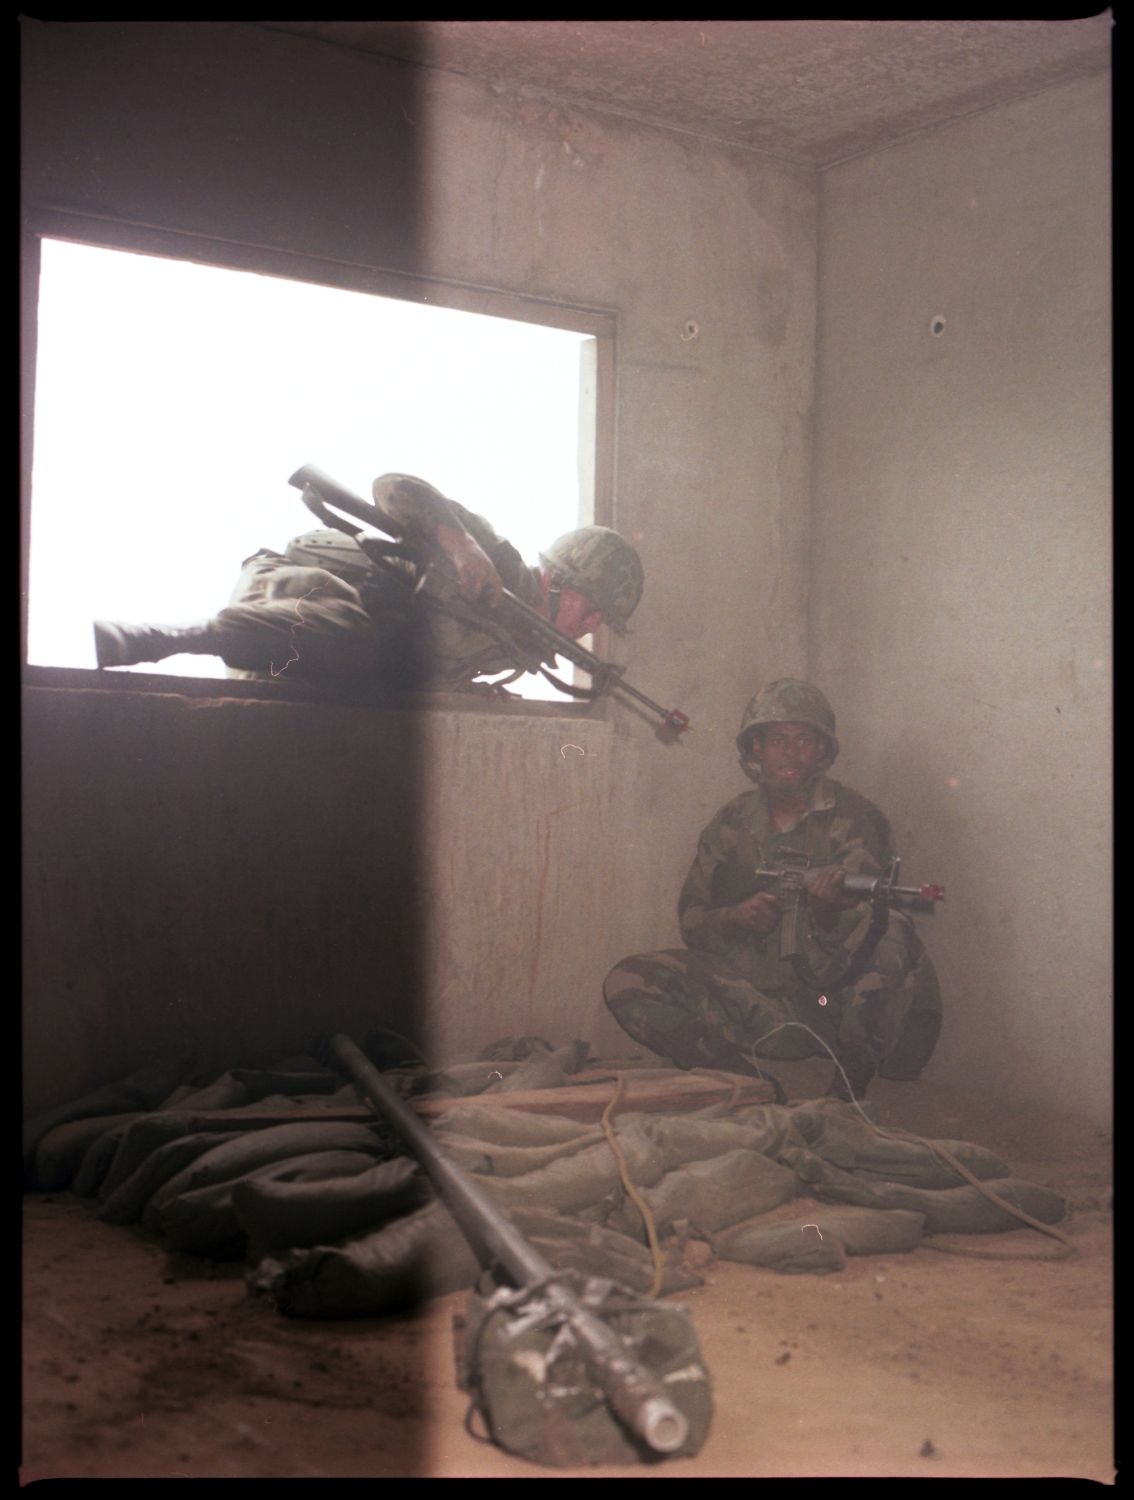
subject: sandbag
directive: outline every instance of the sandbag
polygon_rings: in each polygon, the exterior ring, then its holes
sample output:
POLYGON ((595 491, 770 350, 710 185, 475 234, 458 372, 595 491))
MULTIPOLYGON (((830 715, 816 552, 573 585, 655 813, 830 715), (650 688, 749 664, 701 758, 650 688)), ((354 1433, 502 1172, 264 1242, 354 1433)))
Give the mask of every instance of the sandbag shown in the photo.
POLYGON ((588 1049, 585 1043, 577 1041, 553 1052, 545 1042, 533 1047, 530 1053, 518 1068, 486 1086, 485 1093, 526 1091, 566 1086, 570 1081, 570 1075, 579 1071, 585 1063, 588 1049))
MULTIPOLYGON (((808 1151, 788 1149, 783 1153, 814 1196, 824 1202, 838 1202, 879 1209, 907 1209, 925 1215, 925 1233, 1002 1233, 1026 1227, 1020 1219, 991 1201, 974 1185, 942 1189, 925 1189, 874 1180, 843 1171, 808 1151)), ((987 1181, 988 1189, 1042 1223, 1056 1223, 1066 1216, 1067 1206, 1060 1193, 1013 1177, 987 1181)))
MULTIPOLYGON (((519 1200, 506 1197, 507 1202, 531 1202, 531 1187, 549 1194, 545 1205, 565 1211, 564 1182, 574 1182, 574 1176, 589 1179, 598 1165, 598 1180, 606 1192, 613 1185, 609 1170, 617 1167, 601 1125, 581 1125, 575 1135, 534 1145, 497 1145, 450 1126, 443 1137, 448 1159, 467 1172, 492 1178, 528 1178, 531 1173, 554 1168, 552 1176, 528 1181, 519 1200), (591 1154, 579 1161, 584 1151, 591 1154)), ((653 1131, 651 1115, 617 1115, 612 1127, 624 1154, 633 1159, 633 1169, 647 1181, 656 1181, 670 1163, 674 1149, 653 1131)), ((541 1116, 523 1115, 507 1133, 514 1137, 541 1116)), ((471 1131, 477 1131, 484 1118, 483 1112, 471 1120, 471 1131)), ((703 1146, 705 1156, 715 1148, 703 1146)), ((745 1143, 754 1137, 744 1133, 745 1143)), ((574 1189, 570 1199, 578 1199, 574 1189)), ((680 1153, 676 1160, 686 1160, 680 1153)))
MULTIPOLYGON (((491 1111, 460 1115, 454 1110, 435 1128, 449 1157, 468 1172, 513 1178, 569 1158, 588 1148, 601 1149, 606 1138, 600 1126, 579 1124, 571 1133, 560 1130, 548 1132, 533 1123, 557 1118, 525 1115, 499 1130, 499 1122, 487 1119, 491 1111), (531 1144, 518 1144, 520 1136, 553 1134, 553 1139, 531 1144), (504 1142, 481 1138, 481 1129, 486 1136, 503 1134, 509 1138, 504 1142)), ((613 1126, 618 1142, 636 1141, 643 1158, 653 1159, 652 1146, 661 1150, 662 1170, 672 1170, 691 1161, 718 1156, 737 1148, 772 1155, 785 1140, 793 1138, 789 1111, 772 1106, 765 1117, 744 1125, 728 1119, 706 1119, 699 1115, 656 1116, 635 1111, 614 1115, 613 1126)))
POLYGON ((53 1127, 41 1138, 35 1152, 34 1169, 31 1184, 40 1190, 51 1191, 68 1187, 76 1177, 86 1153, 97 1139, 120 1126, 125 1126, 141 1117, 138 1113, 124 1113, 118 1115, 87 1117, 53 1127))
POLYGON ((154 1110, 180 1082, 181 1073, 179 1065, 158 1063, 144 1066, 124 1079, 87 1093, 72 1101, 40 1114, 25 1123, 23 1134, 23 1150, 25 1179, 30 1178, 34 1168, 36 1150, 41 1139, 57 1125, 90 1117, 118 1115, 154 1110))
POLYGON ((912 1211, 847 1208, 834 1209, 810 1201, 788 1221, 777 1216, 757 1216, 734 1225, 711 1237, 713 1252, 722 1259, 767 1267, 786 1272, 842 1269, 846 1255, 902 1253, 914 1250, 921 1241, 925 1217, 912 1211))
POLYGON ((920 1143, 878 1139, 874 1147, 856 1150, 852 1170, 858 1174, 872 1176, 887 1181, 925 1189, 945 1189, 955 1187, 968 1180, 942 1156, 934 1154, 934 1147, 943 1148, 980 1181, 1011 1176, 1009 1166, 992 1152, 972 1143, 956 1141, 939 1141, 920 1143))
POLYGON ((517 1177, 567 1159, 586 1149, 601 1144, 605 1138, 601 1129, 595 1127, 568 1140, 527 1146, 498 1144, 462 1134, 448 1134, 445 1139, 445 1151, 448 1158, 467 1171, 498 1177, 517 1177))
MULTIPOLYGON (((704 1160, 694 1160, 684 1167, 664 1174, 654 1186, 642 1186, 633 1177, 638 1193, 649 1209, 659 1234, 679 1219, 686 1219, 695 1230, 707 1234, 773 1208, 796 1195, 799 1186, 794 1172, 757 1152, 739 1149, 704 1160)), ((644 1218, 628 1194, 616 1212, 606 1219, 608 1226, 645 1240, 646 1234, 644 1218)))
POLYGON ((448 1210, 438 1201, 378 1230, 331 1245, 292 1250, 262 1259, 248 1275, 249 1292, 269 1297, 280 1312, 290 1316, 327 1318, 373 1316, 410 1310, 426 1298, 472 1287, 480 1274, 479 1264, 448 1210))
POLYGON ((166 1204, 185 1193, 220 1182, 229 1181, 245 1175, 259 1166, 320 1150, 358 1150, 375 1157, 385 1154, 375 1134, 367 1125, 344 1122, 316 1122, 279 1125, 248 1131, 206 1153, 165 1183, 150 1199, 142 1215, 142 1225, 156 1231, 160 1226, 160 1215, 166 1204))
POLYGON ((432 1124, 432 1131, 447 1148, 451 1137, 467 1137, 501 1146, 531 1147, 567 1142, 585 1135, 597 1141, 602 1133, 595 1124, 576 1121, 564 1116, 526 1113, 515 1109, 487 1106, 471 1102, 455 1104, 432 1124))
POLYGON ((923 1188, 953 1188, 967 1180, 935 1148, 944 1149, 978 1179, 1010 1176, 1010 1168, 995 1154, 971 1142, 908 1140, 873 1128, 852 1105, 834 1100, 824 1100, 793 1109, 796 1140, 788 1144, 803 1144, 832 1165, 864 1175, 923 1188))
POLYGON ((192 1117, 175 1110, 140 1116, 127 1126, 119 1141, 114 1155, 97 1190, 97 1195, 103 1202, 136 1171, 155 1150, 189 1133, 192 1117))
POLYGON ((494 1083, 508 1076, 523 1066, 521 1062, 505 1060, 475 1060, 451 1064, 438 1071, 416 1070, 413 1075, 402 1072, 387 1076, 387 1081, 393 1083, 396 1076, 412 1078, 413 1087, 405 1091, 411 1094, 433 1093, 460 1097, 481 1095, 494 1083))
POLYGON ((164 1108, 168 1109, 172 1106, 183 1112, 234 1108, 249 1102, 250 1095, 247 1087, 231 1071, 225 1073, 204 1087, 187 1089, 166 1103, 164 1108))
POLYGON ((614 1117, 616 1131, 632 1123, 662 1150, 666 1171, 672 1170, 697 1160, 706 1160, 739 1149, 774 1157, 785 1143, 802 1144, 794 1129, 791 1109, 773 1105, 750 1111, 744 1123, 728 1118, 708 1118, 701 1114, 677 1115, 626 1114, 614 1117))
POLYGON ((373 1165, 351 1176, 313 1183, 252 1176, 233 1183, 232 1210, 251 1244, 267 1249, 331 1244, 380 1225, 423 1206, 432 1199, 433 1191, 417 1162, 405 1157, 373 1165))
POLYGON ((322 1067, 311 1058, 308 1067, 262 1069, 234 1068, 230 1076, 245 1092, 247 1099, 252 1102, 261 1101, 269 1095, 279 1095, 292 1099, 309 1096, 324 1096, 336 1093, 342 1088, 342 1078, 338 1073, 322 1067))
MULTIPOLYGON (((338 1243, 265 1255, 247 1276, 250 1293, 269 1296, 280 1311, 294 1317, 328 1317, 374 1316, 409 1311, 424 1299, 474 1287, 481 1276, 480 1265, 448 1209, 439 1201, 376 1231, 338 1243)), ((555 1269, 573 1270, 618 1281, 634 1290, 647 1291, 654 1275, 650 1252, 616 1232, 537 1211, 508 1215, 517 1229, 555 1269)), ((664 1294, 701 1284, 702 1278, 674 1258, 664 1264, 664 1294)))
MULTIPOLYGON (((233 1069, 206 1086, 179 1084, 144 1109, 63 1120, 40 1138, 32 1167, 46 1181, 71 1180, 76 1192, 101 1198, 100 1218, 163 1233, 171 1247, 218 1256, 252 1250, 257 1266, 248 1283, 295 1316, 364 1316, 411 1307, 418 1298, 473 1285, 480 1270, 461 1233, 389 1123, 377 1116, 366 1124, 325 1120, 205 1133, 198 1110, 221 1108, 256 1116, 273 1107, 293 1109, 311 1088, 313 1102, 357 1103, 360 1092, 312 1059, 301 1056, 267 1069, 233 1069)), ((848 1255, 903 1252, 934 1233, 996 1233, 1024 1227, 935 1153, 944 1149, 999 1195, 1042 1223, 1059 1222, 1068 1208, 1059 1194, 1014 1178, 996 1155, 970 1143, 912 1141, 876 1130, 857 1108, 829 1098, 798 1105, 719 1105, 685 1114, 615 1113, 610 1122, 636 1192, 646 1205, 666 1254, 666 1292, 699 1283, 694 1265, 681 1259, 682 1231, 703 1242, 697 1252, 785 1271, 821 1272, 842 1267, 848 1255)), ((442 1151, 476 1181, 552 1266, 646 1291, 654 1277, 644 1219, 625 1186, 617 1157, 600 1124, 461 1100, 432 1125, 442 1151)), ((472 1065, 454 1064, 448 1090, 548 1083, 586 1060, 582 1042, 554 1051, 538 1038, 509 1039, 472 1065)), ((402 1078, 403 1091, 418 1092, 424 1068, 402 1078)))
MULTIPOLYGON (((567 1158, 559 1159, 542 1168, 517 1177, 503 1178, 473 1173, 478 1183, 508 1212, 524 1209, 552 1209, 565 1215, 588 1208, 620 1188, 621 1181, 617 1159, 604 1137, 599 1142, 567 1158)), ((664 1165, 662 1153, 639 1125, 615 1130, 632 1181, 637 1185, 651 1185, 662 1176, 664 1165)))
POLYGON ((822 1237, 811 1231, 802 1234, 799 1226, 780 1223, 768 1224, 754 1218, 727 1231, 735 1238, 713 1237, 714 1252, 723 1260, 758 1266, 787 1274, 800 1273, 823 1274, 844 1269, 847 1255, 846 1246, 836 1235, 825 1233, 822 1237))
POLYGON ((238 1183, 264 1178, 290 1182, 320 1182, 365 1171, 373 1163, 370 1153, 347 1150, 329 1150, 299 1155, 265 1163, 239 1178, 215 1182, 169 1199, 155 1214, 157 1230, 170 1248, 197 1253, 243 1253, 244 1232, 233 1205, 234 1191, 238 1183))
POLYGON ((128 1178, 104 1198, 97 1216, 106 1223, 129 1224, 139 1221, 149 1200, 163 1184, 203 1155, 220 1145, 237 1138, 242 1132, 203 1132, 181 1135, 152 1151, 128 1178))
POLYGON ((81 1197, 95 1197, 111 1166, 118 1149, 131 1125, 145 1115, 120 1117, 119 1124, 94 1136, 80 1163, 72 1183, 72 1192, 81 1197))
MULTIPOLYGON (((540 1037, 508 1038, 489 1048, 477 1059, 449 1063, 441 1070, 420 1069, 414 1086, 400 1091, 416 1094, 425 1092, 464 1096, 498 1092, 520 1091, 562 1086, 586 1064, 588 1045, 578 1040, 556 1050, 540 1037)), ((386 1080, 393 1085, 406 1078, 394 1078, 403 1071, 397 1068, 386 1080)))

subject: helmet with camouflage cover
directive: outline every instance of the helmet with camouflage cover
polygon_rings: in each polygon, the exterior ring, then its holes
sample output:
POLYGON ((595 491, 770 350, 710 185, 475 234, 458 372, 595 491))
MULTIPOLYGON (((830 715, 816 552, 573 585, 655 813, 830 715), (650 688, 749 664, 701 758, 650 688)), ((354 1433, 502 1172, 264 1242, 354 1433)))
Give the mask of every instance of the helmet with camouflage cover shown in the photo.
POLYGON ((813 685, 800 679, 785 678, 773 681, 753 697, 745 708, 736 742, 740 755, 740 765, 750 779, 759 782, 760 766, 751 753, 753 733, 762 727, 778 723, 798 723, 808 725, 820 733, 826 744, 826 752, 816 766, 816 774, 822 774, 832 765, 839 751, 835 715, 823 693, 813 685))
POLYGON ((640 600, 644 584, 644 573, 638 552, 615 531, 604 526, 590 525, 564 534, 539 555, 541 563, 552 573, 591 599, 601 609, 606 623, 619 634, 625 634, 627 622, 640 600))

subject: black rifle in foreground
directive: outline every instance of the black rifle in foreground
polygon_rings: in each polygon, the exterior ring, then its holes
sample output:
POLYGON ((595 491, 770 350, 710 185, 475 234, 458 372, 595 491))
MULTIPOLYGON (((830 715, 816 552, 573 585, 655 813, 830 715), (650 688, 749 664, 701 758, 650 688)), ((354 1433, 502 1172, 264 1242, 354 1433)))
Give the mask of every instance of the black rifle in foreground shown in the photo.
POLYGON ((800 851, 780 850, 783 865, 773 868, 758 868, 753 874, 759 880, 773 882, 783 910, 780 932, 780 958, 789 960, 802 980, 818 990, 845 986, 862 975, 886 926, 891 908, 929 915, 935 914, 936 903, 945 899, 944 887, 934 884, 911 887, 897 885, 900 860, 895 856, 884 874, 846 874, 842 888, 844 895, 872 903, 869 927, 854 948, 837 954, 822 975, 814 975, 803 954, 804 920, 806 913, 806 894, 818 873, 810 855, 800 851))
POLYGON ((351 1038, 338 1034, 327 1039, 324 1050, 402 1137, 452 1215, 488 1277, 505 1279, 491 1296, 482 1295, 461 1362, 462 1385, 473 1392, 495 1441, 521 1456, 560 1466, 697 1453, 707 1434, 712 1407, 707 1373, 701 1363, 697 1343, 684 1310, 625 1293, 608 1281, 587 1280, 579 1296, 571 1289, 572 1273, 557 1272, 529 1243, 473 1179, 445 1156, 424 1124, 400 1099, 351 1038), (665 1367, 660 1375, 648 1367, 642 1349, 665 1367), (621 1321, 626 1331, 619 1334, 609 1323, 621 1321))
MULTIPOLYGON (((571 696, 591 699, 610 692, 628 697, 659 717, 658 737, 671 740, 690 728, 688 717, 678 709, 666 709, 622 679, 623 667, 604 661, 559 630, 506 588, 497 606, 488 609, 460 598, 454 583, 430 567, 417 591, 427 604, 501 638, 534 648, 541 660, 548 655, 562 657, 588 673, 593 687, 584 690, 561 680, 541 666, 539 670, 554 685, 571 696)), ((371 562, 392 572, 405 584, 407 575, 391 563, 391 558, 404 557, 421 562, 401 540, 390 538, 389 522, 372 503, 342 486, 315 466, 305 465, 290 476, 289 483, 301 491, 306 507, 325 524, 352 536, 371 562), (333 510, 341 511, 383 535, 374 538, 343 521, 333 510)))

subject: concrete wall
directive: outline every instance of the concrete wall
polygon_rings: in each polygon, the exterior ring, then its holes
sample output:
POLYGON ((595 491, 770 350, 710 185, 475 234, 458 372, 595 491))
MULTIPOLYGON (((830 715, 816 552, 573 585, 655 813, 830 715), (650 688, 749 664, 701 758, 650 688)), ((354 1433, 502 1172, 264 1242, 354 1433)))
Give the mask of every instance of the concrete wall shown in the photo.
POLYGON ((326 702, 318 705, 241 696, 218 697, 215 682, 201 696, 167 678, 106 690, 84 684, 94 673, 64 672, 65 687, 29 687, 23 715, 24 784, 25 1100, 30 1112, 98 1086, 150 1061, 183 1059, 210 1076, 236 1063, 254 1064, 309 1050, 314 1034, 345 1029, 357 1037, 380 1023, 423 1039, 413 1000, 421 990, 417 916, 422 898, 416 834, 418 726, 413 716, 326 702))
POLYGON ((933 1074, 961 1087, 1106 1115, 1110 1024, 1108 83, 1090 79, 971 119, 816 177, 750 155, 237 23, 24 23, 24 200, 349 263, 385 267, 617 312, 614 522, 640 545, 649 581, 632 637, 619 649, 634 682, 692 715, 695 732, 669 750, 630 712, 551 716, 431 709, 412 727, 369 709, 238 697, 205 712, 168 693, 35 688, 25 721, 27 1105, 39 1108, 128 1069, 169 1044, 216 1058, 298 1048, 310 1031, 409 1021, 424 1013, 442 1054, 526 1031, 622 1047, 598 995, 603 973, 623 953, 676 941, 673 903, 699 826, 741 783, 731 742, 742 702, 769 677, 809 671, 835 702, 844 746, 839 772, 891 812, 908 877, 946 883, 949 900, 927 935, 943 976, 949 1018, 933 1074), (374 765, 397 787, 405 818, 372 807, 374 765), (393 913, 371 923, 373 890, 393 913), (365 896, 343 916, 341 889, 365 896))
MULTIPOLYGON (((404 1017, 383 965, 394 922, 366 931, 370 890, 395 891, 389 867, 421 856, 425 880, 400 922, 425 909, 425 1009, 435 1045, 445 1054, 526 1030, 614 1049, 626 1040, 602 1012, 599 986, 607 967, 625 953, 676 940, 674 901, 698 828, 737 784, 732 737, 741 704, 764 678, 804 669, 816 265, 814 177, 694 139, 537 105, 487 87, 236 23, 24 23, 25 206, 71 210, 617 311, 614 522, 640 545, 648 591, 622 653, 632 682, 691 715, 695 729, 678 748, 658 745, 645 721, 613 707, 585 719, 431 710, 412 736, 369 711, 240 698, 206 713, 163 695, 44 686, 31 693, 25 728, 28 879, 25 1053, 28 1109, 41 1108, 131 1068, 172 1039, 204 1056, 259 1045, 262 1055, 301 1046, 305 1032, 404 1017), (414 835, 371 811, 368 763, 393 768, 410 740, 423 747, 414 835), (332 946, 341 889, 363 894, 349 921, 352 956, 332 946), (302 886, 314 909, 296 899, 292 868, 313 872, 302 886), (303 770, 318 780, 318 798, 304 791, 303 770)), ((414 971, 409 947, 393 957, 394 976, 414 971)))
POLYGON ((844 776, 891 811, 908 878, 944 882, 948 901, 928 935, 945 987, 949 1016, 932 1074, 961 1088, 1078 1110, 1105 1121, 1110 1105, 1111 929, 1109 78, 1098 76, 1000 108, 829 171, 822 177, 816 446, 809 627, 811 671, 839 708, 844 776))

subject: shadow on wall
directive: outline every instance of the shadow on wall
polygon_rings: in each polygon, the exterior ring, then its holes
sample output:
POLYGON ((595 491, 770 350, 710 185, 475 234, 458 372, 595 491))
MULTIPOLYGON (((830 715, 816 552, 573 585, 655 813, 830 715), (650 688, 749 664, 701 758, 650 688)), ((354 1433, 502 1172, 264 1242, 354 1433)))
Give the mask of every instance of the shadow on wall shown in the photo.
MULTIPOLYGON (((23 736, 25 1107, 32 1114, 167 1054, 205 1069, 265 1061, 305 1047, 312 1031, 401 1024, 427 1044, 419 1002, 417 870, 421 761, 416 716, 388 705, 240 696, 238 690, 143 678, 82 690, 90 674, 32 672, 26 694, 23 736)), ((235 23, 72 23, 23 21, 23 194, 29 224, 39 209, 125 226, 149 226, 356 264, 419 270, 421 72, 321 43, 235 23), (352 186, 363 176, 374 192, 361 207, 352 186), (353 159, 348 182, 339 169, 345 152, 353 159)), ((34 390, 36 259, 33 246, 25 301, 24 390, 34 390)), ((30 425, 23 446, 25 540, 31 457, 30 425)))

